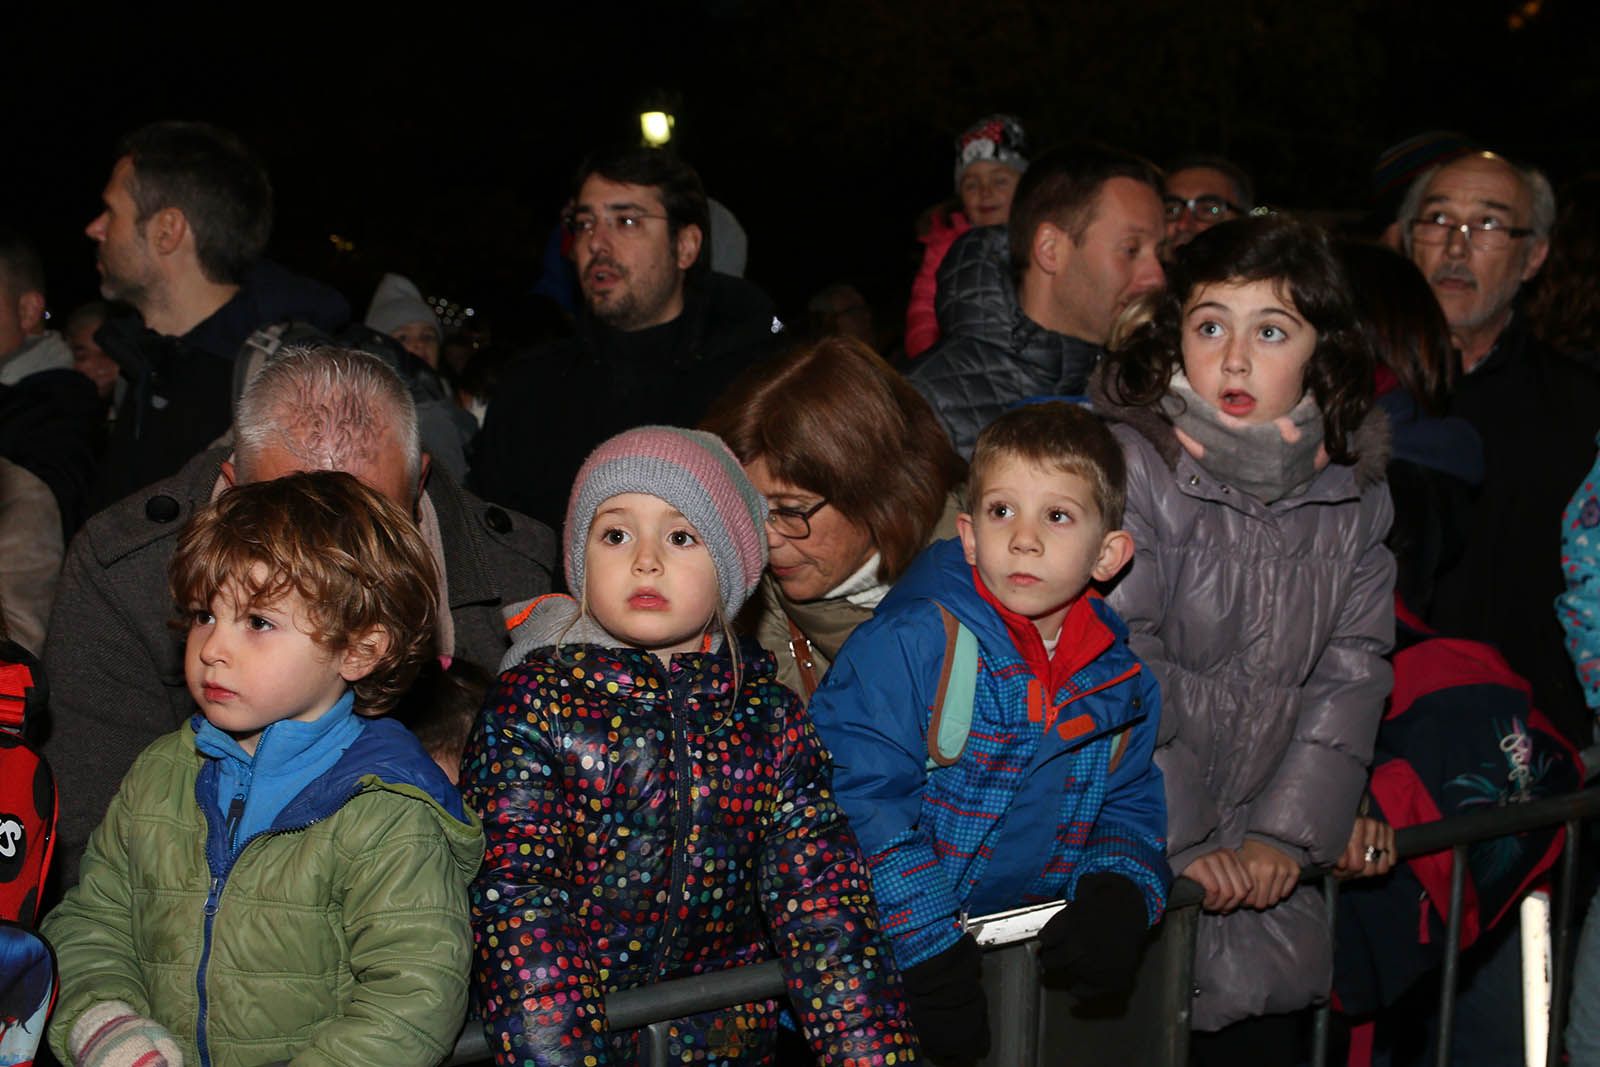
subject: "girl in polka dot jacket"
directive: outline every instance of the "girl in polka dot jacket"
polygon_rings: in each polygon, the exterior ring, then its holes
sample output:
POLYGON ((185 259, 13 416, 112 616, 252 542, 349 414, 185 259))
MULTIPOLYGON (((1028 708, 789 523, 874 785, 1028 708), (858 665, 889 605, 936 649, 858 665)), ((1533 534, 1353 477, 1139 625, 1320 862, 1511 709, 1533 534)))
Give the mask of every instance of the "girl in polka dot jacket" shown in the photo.
MULTIPOLYGON (((752 591, 766 563, 765 505, 720 439, 701 432, 649 426, 613 437, 587 458, 571 494, 565 527, 566 572, 577 598, 545 597, 528 608, 503 672, 468 742, 461 777, 467 802, 483 818, 489 849, 471 896, 477 944, 475 986, 497 1063, 504 1065, 600 1065, 638 1062, 638 1034, 608 1030, 603 997, 613 991, 779 957, 787 979, 790 1005, 819 1063, 868 1066, 915 1063, 916 1051, 891 953, 879 925, 860 849, 830 791, 826 759, 797 698, 775 681, 771 654, 730 640, 727 624, 752 591)), ((769 1001, 691 1017, 672 1025, 671 1059, 709 1063, 771 1063, 780 1003, 769 1001)))

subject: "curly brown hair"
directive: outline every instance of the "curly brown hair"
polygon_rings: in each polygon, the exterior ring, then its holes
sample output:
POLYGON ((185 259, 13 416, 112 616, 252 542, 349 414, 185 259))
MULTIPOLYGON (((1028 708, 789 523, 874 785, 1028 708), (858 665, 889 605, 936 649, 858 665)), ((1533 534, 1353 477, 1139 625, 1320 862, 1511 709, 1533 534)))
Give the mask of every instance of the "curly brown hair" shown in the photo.
POLYGON ((169 585, 182 626, 197 606, 205 607, 232 586, 252 608, 274 604, 292 593, 303 601, 316 644, 336 655, 379 630, 388 637, 388 646, 375 660, 371 671, 353 685, 357 707, 365 714, 381 714, 395 705, 433 649, 438 583, 436 564, 415 523, 393 503, 345 472, 314 471, 233 487, 196 512, 182 531, 169 570, 169 585))
POLYGON ((1374 401, 1374 359, 1369 342, 1356 316, 1346 276, 1322 228, 1281 214, 1228 221, 1205 231, 1178 251, 1176 263, 1168 272, 1168 289, 1150 297, 1154 310, 1148 321, 1133 331, 1124 345, 1107 357, 1103 382, 1112 402, 1135 407, 1154 407, 1167 392, 1174 373, 1182 368, 1181 325, 1184 308, 1197 288, 1218 283, 1266 281, 1282 282, 1299 313, 1317 330, 1317 343, 1305 372, 1305 385, 1323 413, 1325 450, 1332 461, 1349 465, 1357 459, 1350 442, 1374 401))

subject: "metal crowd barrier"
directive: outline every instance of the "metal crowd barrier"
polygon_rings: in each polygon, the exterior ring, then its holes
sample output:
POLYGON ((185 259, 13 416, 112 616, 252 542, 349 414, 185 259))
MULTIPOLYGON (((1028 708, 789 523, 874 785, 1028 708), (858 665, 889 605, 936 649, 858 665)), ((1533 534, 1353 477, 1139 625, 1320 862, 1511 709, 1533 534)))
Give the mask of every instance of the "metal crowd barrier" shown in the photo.
MULTIPOLYGON (((1177 880, 1165 916, 1142 960, 1135 989, 1127 1004, 1110 1011, 1076 1003, 1070 994, 1041 982, 1035 934, 1062 904, 1042 905, 975 919, 969 926, 984 949, 992 1049, 983 1067, 1028 1067, 1065 1062, 1138 1064, 1153 1067, 1185 1067, 1188 1055, 1194 941, 1202 892, 1192 880, 1177 880)), ((1447 1067, 1459 969, 1460 924, 1468 844, 1564 823, 1566 835, 1553 898, 1551 990, 1546 1064, 1559 1065, 1572 963, 1573 920, 1582 823, 1600 815, 1600 787, 1577 793, 1450 818, 1396 831, 1399 859, 1452 849, 1454 860, 1440 998, 1436 1065, 1447 1067)), ((786 995, 778 963, 769 962, 612 993, 606 1000, 608 1023, 613 1030, 640 1029, 646 1065, 665 1067, 670 1022, 688 1015, 786 995)), ((446 1067, 466 1067, 491 1061, 482 1027, 469 1021, 446 1067)), ((1317 1013, 1312 1065, 1327 1067, 1330 1012, 1325 1006, 1317 1013)), ((1339 884, 1320 870, 1306 872, 1305 881, 1323 881, 1331 930, 1339 884)))

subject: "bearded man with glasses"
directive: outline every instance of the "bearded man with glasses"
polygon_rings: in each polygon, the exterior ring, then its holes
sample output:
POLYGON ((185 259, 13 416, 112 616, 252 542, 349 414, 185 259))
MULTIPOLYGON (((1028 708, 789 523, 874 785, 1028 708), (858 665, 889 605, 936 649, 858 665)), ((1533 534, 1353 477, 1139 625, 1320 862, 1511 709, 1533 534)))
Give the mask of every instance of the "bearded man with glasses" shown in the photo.
POLYGON ((1555 213, 1555 198, 1545 175, 1487 151, 1459 157, 1422 174, 1409 190, 1397 216, 1406 251, 1428 281, 1447 321, 1462 361, 1450 413, 1469 422, 1483 439, 1486 475, 1459 560, 1442 574, 1428 621, 1446 635, 1478 639, 1498 646, 1513 668, 1532 683, 1534 703, 1582 748, 1592 741, 1592 726, 1551 605, 1563 586, 1559 554, 1561 516, 1566 503, 1588 470, 1600 421, 1600 379, 1538 339, 1516 304, 1519 291, 1544 265, 1555 213))
POLYGON ((591 448, 617 433, 644 424, 695 425, 715 398, 740 371, 773 351, 782 328, 769 298, 751 283, 709 270, 709 206, 699 177, 691 167, 667 149, 631 147, 592 156, 579 170, 565 223, 582 297, 575 335, 522 353, 505 369, 475 446, 470 484, 480 495, 555 525, 561 521, 572 480, 591 448))

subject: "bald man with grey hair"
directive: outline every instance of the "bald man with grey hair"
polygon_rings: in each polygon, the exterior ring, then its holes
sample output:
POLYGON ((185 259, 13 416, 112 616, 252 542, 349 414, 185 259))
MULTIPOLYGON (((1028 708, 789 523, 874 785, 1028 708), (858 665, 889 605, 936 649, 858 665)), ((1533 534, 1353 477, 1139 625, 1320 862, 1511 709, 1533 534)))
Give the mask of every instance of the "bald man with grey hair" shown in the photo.
POLYGON ((58 780, 61 803, 58 849, 65 886, 76 882, 78 858, 135 756, 161 735, 183 726, 196 711, 184 683, 181 632, 169 624, 178 617, 167 593, 167 568, 183 523, 196 509, 234 484, 269 480, 302 470, 337 469, 352 474, 412 514, 441 568, 438 652, 442 659, 464 659, 493 671, 508 646, 506 623, 525 603, 551 590, 557 545, 548 527, 473 496, 432 466, 418 443, 416 410, 405 386, 381 359, 355 350, 317 346, 285 349, 252 377, 237 406, 234 450, 214 449, 195 457, 175 475, 113 505, 90 520, 68 550, 43 655, 51 687, 52 728, 44 746, 58 780))

